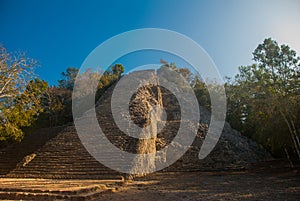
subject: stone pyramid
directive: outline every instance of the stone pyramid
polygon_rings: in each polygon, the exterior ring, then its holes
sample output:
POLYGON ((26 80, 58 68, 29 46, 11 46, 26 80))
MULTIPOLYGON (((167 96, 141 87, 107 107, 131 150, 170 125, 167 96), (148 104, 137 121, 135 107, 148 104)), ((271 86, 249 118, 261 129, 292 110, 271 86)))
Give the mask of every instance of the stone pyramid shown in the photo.
MULTIPOLYGON (((124 174, 109 168, 99 162, 86 150, 77 134, 74 125, 69 125, 58 131, 50 137, 45 137, 43 142, 27 151, 25 144, 29 145, 31 141, 44 135, 43 130, 38 131, 36 135, 29 136, 21 144, 17 144, 0 151, 0 164, 2 176, 13 177, 54 178, 80 178, 88 179, 119 178, 124 174), (17 150, 25 153, 22 160, 19 156, 16 161, 13 150, 17 150)), ((131 100, 129 104, 129 118, 137 125, 142 128, 145 127, 150 127, 149 133, 153 131, 153 124, 159 124, 164 121, 162 130, 156 129, 157 133, 148 139, 138 139, 127 135, 123 131, 119 129, 114 120, 111 103, 115 85, 108 89, 104 95, 98 100, 95 109, 99 125, 106 137, 115 147, 126 152, 143 155, 143 154, 154 153, 169 145, 174 138, 180 126, 180 106, 174 95, 167 89, 154 84, 149 84, 138 88, 131 100), (166 117, 160 122, 151 122, 151 112, 154 108, 153 104, 164 108, 166 117)), ((162 171, 194 171, 203 170, 208 171, 234 169, 238 169, 243 168, 252 163, 271 159, 270 154, 264 150, 261 146, 241 134, 237 131, 231 128, 229 124, 225 123, 222 135, 213 151, 203 160, 198 159, 198 155, 202 142, 206 135, 210 120, 210 112, 200 106, 201 115, 196 138, 185 154, 178 160, 162 171)), ((112 165, 116 164, 122 167, 120 157, 107 150, 102 153, 101 157, 111 161, 112 165)), ((154 168, 159 164, 150 158, 143 159, 139 155, 135 162, 141 161, 149 168, 154 168)), ((83 117, 87 122, 86 126, 89 127, 89 111, 83 117)), ((141 166, 132 167, 132 174, 136 173, 134 168, 141 166)), ((127 161, 124 161, 124 165, 128 165, 127 161)), ((126 86, 126 81, 122 83, 126 86)))

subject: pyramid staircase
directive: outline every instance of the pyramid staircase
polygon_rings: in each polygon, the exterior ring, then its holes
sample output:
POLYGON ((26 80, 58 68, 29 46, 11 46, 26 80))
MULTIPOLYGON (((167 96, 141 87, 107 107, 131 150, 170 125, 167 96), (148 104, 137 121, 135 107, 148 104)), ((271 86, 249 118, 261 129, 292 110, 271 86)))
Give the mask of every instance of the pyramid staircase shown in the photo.
MULTIPOLYGON (((0 176, 14 178, 35 178, 58 179, 123 179, 125 175, 121 173, 110 169, 101 164, 90 155, 82 144, 73 125, 61 127, 45 129, 41 129, 32 135, 27 136, 22 142, 0 150, 0 176)), ((272 159, 270 155, 259 145, 243 136, 232 128, 226 123, 221 137, 217 145, 208 157, 200 161, 198 158, 198 154, 209 124, 210 116, 209 112, 202 108, 198 133, 194 142, 185 155, 166 170, 173 171, 222 170, 228 168, 239 168, 245 164, 253 163, 260 161, 272 159)), ((100 98, 96 105, 96 113, 99 124, 103 132, 110 141, 117 147, 122 150, 133 153, 137 153, 137 149, 138 139, 129 136, 120 131, 115 123, 111 113, 111 99, 114 85, 100 98)), ((156 150, 159 150, 169 143, 177 132, 179 125, 178 120, 178 103, 170 92, 162 89, 163 105, 166 110, 168 120, 162 132, 157 134, 156 150)), ((109 151, 104 153, 103 157, 113 162, 119 162, 118 158, 113 158, 109 151)), ((87 114, 86 119, 87 130, 89 127, 89 117, 87 114)), ((150 100, 147 94, 146 101, 150 100)), ((150 98, 158 98, 151 95, 150 98)), ((142 112, 145 109, 140 108, 142 112)))
POLYGON ((0 150, 0 177, 4 177, 6 175, 11 171, 16 168, 17 164, 21 161, 27 156, 33 153, 39 149, 43 146, 51 139, 55 137, 61 131, 66 127, 64 126, 60 126, 62 127, 48 128, 43 128, 36 131, 30 135, 26 136, 25 136, 24 140, 19 143, 15 143, 11 145, 0 150))
POLYGON ((7 174, 7 177, 32 178, 67 179, 121 179, 121 174, 110 169, 102 165, 89 154, 81 143, 73 126, 66 127, 66 128, 55 137, 50 140, 42 147, 34 153, 30 155, 28 161, 21 161, 16 168, 11 171, 7 174))
MULTIPOLYGON (((33 178, 56 179, 114 179, 121 180, 127 175, 113 170, 103 165, 91 156, 82 144, 73 125, 69 125, 58 129, 44 129, 40 130, 34 135, 28 136, 20 143, 0 151, 0 164, 2 177, 15 178, 33 178), (38 141, 39 146, 32 146, 38 141), (48 133, 49 137, 43 134, 48 133)), ((100 102, 97 106, 97 116, 100 125, 107 138, 116 146, 123 150, 134 152, 135 148, 134 144, 138 141, 136 139, 127 136, 118 129, 112 118, 110 103, 111 92, 108 92, 104 98, 100 102)), ((112 161, 119 161, 118 158, 113 158, 109 152, 107 152, 102 156, 112 161)), ((86 117, 87 125, 87 129, 89 129, 88 118, 90 117, 86 117)))

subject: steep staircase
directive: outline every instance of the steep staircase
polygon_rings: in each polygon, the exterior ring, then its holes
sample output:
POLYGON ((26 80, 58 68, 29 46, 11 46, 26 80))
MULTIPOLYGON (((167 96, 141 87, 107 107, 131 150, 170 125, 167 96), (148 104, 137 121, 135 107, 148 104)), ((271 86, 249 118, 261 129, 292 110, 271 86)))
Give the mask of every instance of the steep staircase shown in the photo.
POLYGON ((31 157, 29 157, 29 161, 21 161, 16 168, 7 174, 7 177, 34 178, 69 179, 121 179, 121 174, 110 169, 104 166, 94 159, 85 149, 81 143, 75 131, 74 127, 71 126, 66 128, 54 138, 49 141, 31 157))
POLYGON ((46 128, 40 129, 32 133, 31 135, 25 136, 24 140, 19 143, 15 143, 7 147, 0 150, 0 177, 3 177, 15 168, 16 168, 17 164, 21 161, 27 156, 32 154, 39 149, 44 145, 48 142, 47 141, 55 137, 61 131, 65 128, 65 126, 61 126, 61 127, 50 128, 46 128))

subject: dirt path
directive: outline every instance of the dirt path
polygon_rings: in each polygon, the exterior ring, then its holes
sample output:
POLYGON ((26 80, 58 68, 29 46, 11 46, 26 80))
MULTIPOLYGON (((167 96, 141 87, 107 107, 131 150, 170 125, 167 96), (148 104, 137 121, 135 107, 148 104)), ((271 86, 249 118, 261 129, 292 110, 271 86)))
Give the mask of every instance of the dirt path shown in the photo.
POLYGON ((267 171, 261 172, 237 172, 227 173, 223 172, 213 173, 194 172, 184 173, 158 173, 142 178, 136 179, 136 181, 127 183, 116 192, 102 194, 100 200, 137 201, 155 201, 159 200, 170 201, 184 200, 184 201, 207 200, 300 200, 300 176, 299 171, 293 170, 295 171, 271 173, 267 171))

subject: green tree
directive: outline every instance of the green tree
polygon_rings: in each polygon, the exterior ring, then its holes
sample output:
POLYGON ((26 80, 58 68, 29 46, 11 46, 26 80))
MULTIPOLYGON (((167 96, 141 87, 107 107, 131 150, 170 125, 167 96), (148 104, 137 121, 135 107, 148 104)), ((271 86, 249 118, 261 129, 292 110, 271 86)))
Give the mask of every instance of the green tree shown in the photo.
MULTIPOLYGON (((208 90, 207 86, 198 75, 193 74, 188 68, 177 67, 175 63, 171 62, 171 63, 166 62, 165 60, 161 59, 160 61, 162 65, 158 71, 159 71, 165 68, 171 69, 173 71, 177 72, 184 80, 190 84, 193 89, 198 101, 200 105, 210 110, 211 108, 210 96, 208 90)), ((177 84, 182 87, 183 86, 184 86, 181 79, 177 79, 180 77, 175 77, 171 75, 166 76, 168 77, 169 81, 173 82, 177 84)), ((215 90, 217 85, 211 83, 210 87, 215 90)))
MULTIPOLYGON (((108 69, 108 70, 104 72, 102 76, 100 76, 100 77, 97 91, 96 96, 96 100, 98 100, 106 90, 119 80, 124 72, 125 69, 123 65, 121 64, 116 64, 112 66, 108 69)), ((95 75, 93 76, 95 77, 99 77, 99 76, 95 75)))
POLYGON ((112 66, 111 69, 111 70, 113 74, 118 76, 118 78, 119 80, 122 74, 123 72, 124 74, 124 66, 121 64, 116 64, 112 66))
POLYGON ((253 53, 254 64, 249 66, 243 66, 239 67, 239 72, 234 81, 226 85, 228 100, 228 107, 229 111, 228 120, 234 127, 240 129, 242 133, 255 139, 271 150, 276 155, 281 156, 285 153, 289 157, 289 153, 300 158, 300 144, 299 140, 300 126, 300 109, 299 105, 300 97, 300 87, 299 83, 300 79, 299 58, 294 50, 292 50, 286 45, 279 46, 276 41, 270 38, 266 38, 264 42, 257 47, 253 53))
POLYGON ((38 118, 39 114, 43 112, 43 108, 41 104, 41 100, 44 93, 48 86, 47 82, 42 81, 38 79, 30 81, 25 90, 20 94, 12 99, 6 99, 1 105, 0 131, 0 141, 8 140, 14 140, 19 141, 23 138, 24 134, 24 129, 29 127, 33 125, 38 118))
POLYGON ((25 53, 15 53, 7 52, 5 48, 1 45, 0 50, 0 141, 11 140, 16 140, 18 141, 22 139, 24 135, 24 128, 31 126, 33 124, 37 117, 43 109, 41 106, 40 101, 43 92, 47 87, 47 83, 38 79, 34 79, 34 69, 37 64, 35 60, 26 57, 25 53))
POLYGON ((64 89, 59 88, 54 86, 55 87, 48 87, 46 90, 42 99, 43 112, 42 115, 41 113, 37 122, 38 127, 54 127, 56 126, 63 125, 69 121, 70 117, 66 110, 67 101, 65 101, 66 93, 70 95, 69 91, 64 89))
POLYGON ((58 79, 58 84, 59 88, 71 90, 73 90, 74 86, 74 83, 77 75, 79 71, 79 69, 77 68, 70 67, 68 68, 67 68, 66 72, 62 72, 63 79, 59 80, 58 79))
POLYGON ((53 126, 62 125, 73 121, 72 110, 72 93, 74 86, 75 81, 78 74, 79 70, 78 68, 70 67, 65 70, 67 71, 61 73, 61 74, 63 78, 64 79, 58 80, 58 87, 53 87, 48 90, 48 96, 47 94, 48 99, 46 100, 47 110, 46 116, 45 114, 44 118, 49 119, 50 126, 53 126))
POLYGON ((209 93, 206 84, 197 76, 195 76, 192 82, 193 84, 193 89, 199 103, 199 104, 207 109, 211 109, 211 105, 209 93))

